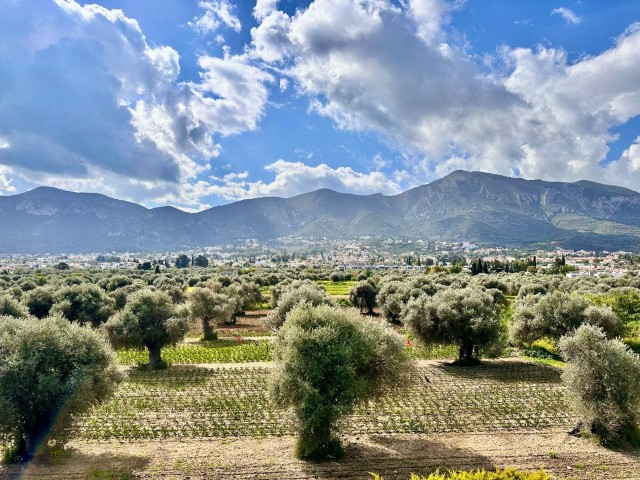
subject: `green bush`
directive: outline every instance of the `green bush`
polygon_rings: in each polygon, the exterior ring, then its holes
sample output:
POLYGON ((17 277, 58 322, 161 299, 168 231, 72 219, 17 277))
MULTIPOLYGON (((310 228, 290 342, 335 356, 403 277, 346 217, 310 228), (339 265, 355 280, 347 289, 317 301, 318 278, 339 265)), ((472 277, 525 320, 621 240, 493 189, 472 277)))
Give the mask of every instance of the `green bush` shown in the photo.
MULTIPOLYGON (((454 471, 446 473, 435 472, 426 477, 412 474, 410 480, 552 480, 551 476, 547 474, 542 470, 535 472, 528 472, 512 469, 504 469, 506 470, 497 469, 494 471, 485 471, 484 469, 473 471, 454 471)), ((383 480, 381 476, 372 473, 373 480, 383 480)))
POLYGON ((351 411, 360 402, 378 395, 387 387, 395 385, 408 370, 408 360, 403 338, 387 327, 376 322, 364 321, 356 314, 327 306, 312 307, 306 303, 293 308, 277 335, 274 347, 274 358, 276 365, 270 380, 270 396, 277 406, 292 408, 297 420, 298 438, 296 453, 298 457, 305 459, 319 459, 334 458, 342 454, 340 443, 333 434, 337 420, 351 411))
POLYGON ((10 317, 0 317, 0 439, 10 440, 12 447, 5 459, 27 461, 35 454, 37 449, 49 440, 65 441, 72 418, 111 396, 121 377, 116 365, 115 355, 103 339, 90 329, 72 324, 61 318, 30 319, 17 319, 10 317))

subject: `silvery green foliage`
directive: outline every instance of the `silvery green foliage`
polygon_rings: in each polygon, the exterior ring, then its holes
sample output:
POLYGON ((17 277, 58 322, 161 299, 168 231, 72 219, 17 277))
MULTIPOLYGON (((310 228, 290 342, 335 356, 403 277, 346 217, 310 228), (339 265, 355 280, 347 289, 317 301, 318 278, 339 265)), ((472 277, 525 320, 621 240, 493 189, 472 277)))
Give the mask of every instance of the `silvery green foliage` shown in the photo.
POLYGON ((26 307, 20 303, 20 302, 9 295, 0 295, 0 316, 8 316, 16 318, 25 318, 29 316, 29 313, 26 307))
POLYGON ((372 280, 363 280, 352 286, 349 292, 349 298, 353 306, 360 309, 361 314, 366 310, 366 313, 372 314, 375 306, 377 306, 376 297, 378 293, 378 287, 372 280))
POLYGON ((55 302, 50 312, 58 314, 66 318, 70 321, 82 324, 90 324, 95 327, 97 327, 106 322, 113 312, 114 308, 114 301, 101 289, 95 285, 87 284, 79 284, 66 287, 57 292, 55 296, 55 302))
POLYGON ((581 427, 610 439, 616 439, 633 431, 638 425, 640 409, 640 356, 632 352, 618 339, 608 340, 601 328, 590 325, 582 325, 571 335, 562 337, 558 346, 567 364, 562 375, 571 402, 580 419, 581 427))
POLYGON ((49 315, 51 309, 55 301, 55 291, 52 287, 44 286, 32 290, 26 293, 23 300, 30 314, 38 318, 43 318, 49 315))
POLYGON ((424 275, 421 275, 402 279, 397 277, 383 278, 376 299, 382 310, 384 316, 390 323, 400 323, 401 310, 411 298, 417 298, 422 295, 433 295, 438 291, 444 289, 443 282, 444 283, 449 283, 445 276, 437 279, 441 283, 437 283, 432 279, 424 275))
POLYGON ((547 288, 543 285, 539 283, 528 283, 521 286, 518 291, 517 295, 518 299, 525 297, 529 295, 543 295, 547 293, 547 288))
POLYGON ((498 307, 494 302, 493 297, 483 289, 476 287, 470 287, 462 289, 451 288, 437 293, 432 297, 425 295, 419 297, 408 302, 402 313, 402 322, 419 340, 425 343, 456 343, 460 348, 459 358, 469 360, 483 348, 490 345, 499 339, 501 327, 498 314, 498 307))
POLYGON ((276 308, 276 307, 281 296, 287 291, 294 290, 299 288, 303 286, 307 286, 317 288, 325 291, 324 286, 320 285, 313 281, 309 280, 295 280, 287 279, 271 287, 270 290, 271 302, 272 308, 276 308))
POLYGON ((117 369, 115 354, 104 340, 88 327, 72 324, 60 317, 17 319, 5 316, 0 318, 0 440, 10 440, 17 456, 26 461, 34 454, 38 445, 49 439, 64 441, 73 418, 111 395, 122 376, 117 369))
POLYGON ((288 314, 291 310, 299 304, 305 303, 311 306, 329 305, 333 305, 333 301, 326 293, 324 289, 313 283, 304 283, 299 285, 294 282, 280 294, 276 307, 264 318, 264 324, 269 327, 275 329, 279 328, 284 324, 288 314))
POLYGON ((608 338, 612 338, 621 337, 624 332, 624 328, 623 324, 618 316, 609 306, 595 306, 591 305, 584 311, 585 319, 585 323, 591 325, 602 328, 608 338))
POLYGON ((388 327, 377 322, 368 321, 356 314, 325 305, 316 307, 301 303, 289 313, 287 320, 277 334, 274 345, 274 360, 276 364, 270 380, 270 397, 280 407, 291 408, 296 418, 299 437, 297 452, 301 458, 321 458, 332 455, 331 446, 337 444, 333 437, 335 425, 338 419, 352 410, 356 404, 371 398, 398 384, 410 370, 403 338, 388 327))
POLYGON ((623 326, 620 320, 609 307, 595 307, 589 299, 576 293, 563 293, 558 290, 543 296, 537 295, 529 295, 518 299, 514 307, 513 316, 510 328, 510 339, 517 344, 529 343, 544 337, 552 338, 557 340, 564 335, 571 333, 581 325, 587 323, 602 327, 609 337, 614 337, 621 334, 623 326))
POLYGON ((237 306, 237 297, 214 292, 207 288, 199 287, 194 287, 189 294, 189 308, 192 319, 200 320, 202 323, 204 339, 209 340, 216 338, 213 329, 213 325, 223 325, 229 323, 237 306))
POLYGON ((161 349, 165 346, 176 343, 184 338, 187 331, 187 322, 185 318, 177 317, 171 298, 164 292, 145 289, 130 295, 124 308, 109 319, 105 325, 105 329, 112 344, 115 348, 122 347, 145 348, 149 351, 150 366, 155 369, 164 366, 161 356, 161 349))

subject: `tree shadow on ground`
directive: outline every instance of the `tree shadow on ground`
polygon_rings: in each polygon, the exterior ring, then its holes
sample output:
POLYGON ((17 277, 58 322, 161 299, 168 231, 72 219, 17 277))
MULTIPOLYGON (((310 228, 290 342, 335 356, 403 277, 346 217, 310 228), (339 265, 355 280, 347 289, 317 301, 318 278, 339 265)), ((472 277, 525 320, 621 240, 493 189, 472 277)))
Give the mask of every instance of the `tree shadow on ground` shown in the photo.
POLYGON ((392 437, 386 436, 370 436, 344 441, 345 455, 342 460, 318 463, 304 463, 301 468, 305 475, 312 478, 327 479, 354 478, 370 478, 369 473, 375 473, 387 480, 409 480, 411 473, 426 475, 438 469, 472 469, 485 468, 490 469, 494 467, 489 458, 462 448, 455 448, 436 441, 412 438, 399 438, 396 434, 392 437))
POLYGON ((144 468, 150 463, 150 459, 141 456, 106 453, 86 454, 68 446, 62 454, 56 455, 54 459, 50 456, 40 455, 28 464, 22 464, 0 465, 0 478, 8 480, 39 479, 45 478, 50 479, 64 479, 79 478, 91 480, 122 480, 134 478, 136 470, 140 470, 144 468))
POLYGON ((500 382, 524 382, 547 383, 561 383, 561 370, 551 366, 539 363, 527 362, 514 359, 502 359, 500 360, 483 360, 481 364, 474 366, 456 366, 449 363, 442 363, 437 366, 437 370, 446 375, 462 379, 467 379, 476 381, 482 379, 500 382))

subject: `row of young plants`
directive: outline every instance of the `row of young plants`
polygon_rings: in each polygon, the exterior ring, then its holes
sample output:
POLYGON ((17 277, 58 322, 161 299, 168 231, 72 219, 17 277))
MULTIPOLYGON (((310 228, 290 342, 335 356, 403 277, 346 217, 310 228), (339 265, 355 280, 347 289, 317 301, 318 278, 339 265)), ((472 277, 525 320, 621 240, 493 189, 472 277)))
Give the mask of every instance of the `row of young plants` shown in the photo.
MULTIPOLYGON (((546 367, 514 361, 500 361, 487 364, 468 371, 436 364, 418 368, 411 377, 379 398, 357 406, 352 413, 337 422, 337 430, 346 433, 414 433, 461 432, 568 426, 575 420, 570 416, 557 370, 546 367)), ((88 439, 147 439, 173 437, 200 437, 281 435, 294 433, 294 422, 269 401, 268 383, 273 368, 248 366, 219 368, 174 367, 161 371, 132 370, 127 380, 121 384, 113 399, 92 411, 77 424, 76 435, 88 439)))
MULTIPOLYGON (((271 341, 267 340, 241 340, 222 340, 206 341, 195 343, 183 343, 165 347, 163 351, 163 360, 168 364, 195 364, 259 362, 271 360, 271 341)), ((117 351, 119 363, 126 366, 143 365, 148 362, 148 355, 143 349, 127 348, 122 348, 117 351)))

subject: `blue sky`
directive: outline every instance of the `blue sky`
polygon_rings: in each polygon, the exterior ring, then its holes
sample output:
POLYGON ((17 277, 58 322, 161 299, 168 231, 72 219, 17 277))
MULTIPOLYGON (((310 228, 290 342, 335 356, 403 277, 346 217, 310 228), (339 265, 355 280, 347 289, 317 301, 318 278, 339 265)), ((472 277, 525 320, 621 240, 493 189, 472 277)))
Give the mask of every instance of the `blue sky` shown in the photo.
POLYGON ((257 196, 290 196, 324 187, 346 192, 392 194, 439 178, 456 169, 479 170, 508 175, 562 181, 588 179, 640 189, 640 1, 603 1, 375 0, 250 0, 104 0, 97 3, 67 0, 42 0, 36 9, 29 0, 0 0, 4 12, 0 25, 0 194, 18 193, 40 185, 103 193, 153 206, 171 204, 190 211, 257 196))

